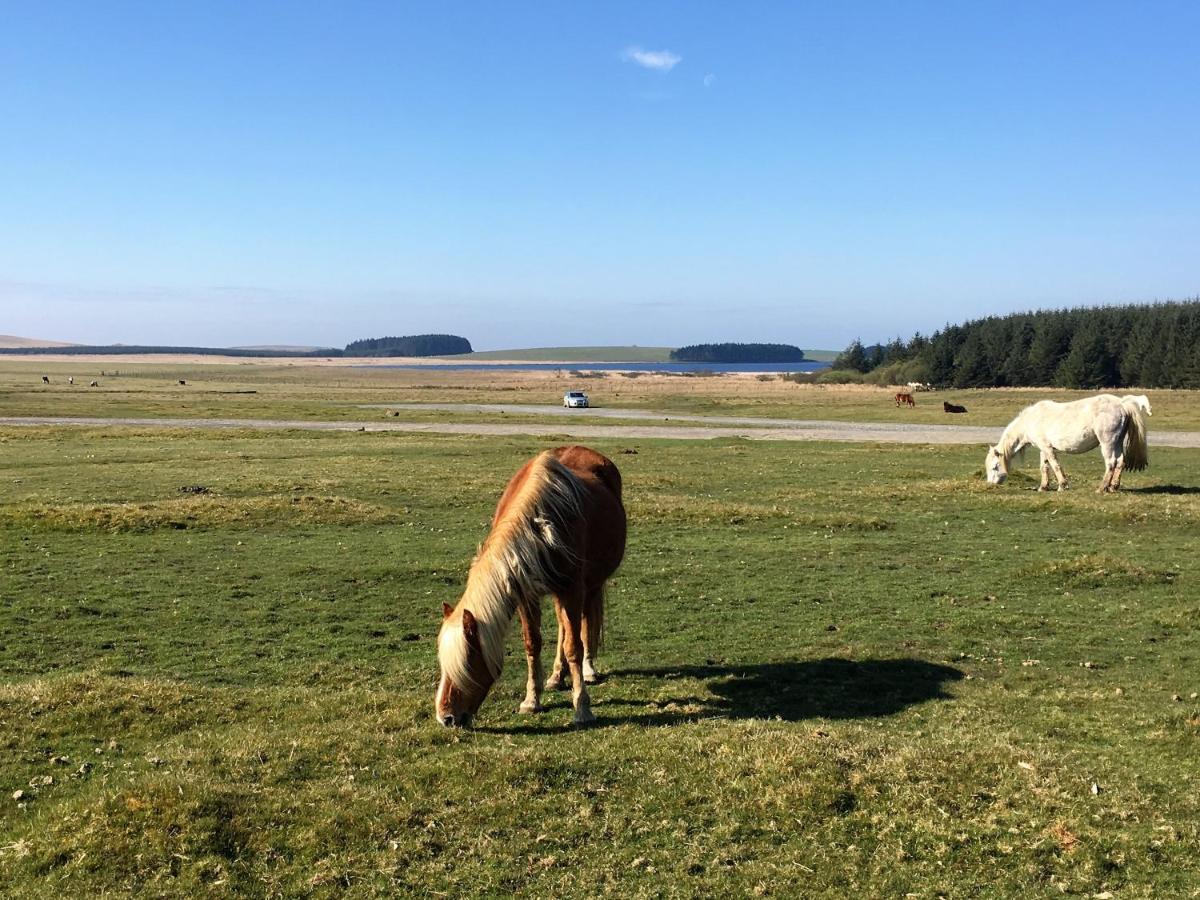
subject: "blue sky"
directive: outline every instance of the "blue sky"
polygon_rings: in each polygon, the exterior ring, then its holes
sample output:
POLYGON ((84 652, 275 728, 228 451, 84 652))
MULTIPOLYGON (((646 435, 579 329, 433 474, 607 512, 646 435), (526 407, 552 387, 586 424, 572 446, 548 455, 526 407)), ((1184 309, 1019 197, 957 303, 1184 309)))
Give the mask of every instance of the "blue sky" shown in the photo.
POLYGON ((572 4, 227 3, 0 3, 0 332, 83 342, 340 345, 358 337, 435 331, 466 335, 480 349, 542 345, 777 340, 817 348, 933 330, 949 321, 1033 307, 1176 299, 1200 294, 1200 3, 620 3, 572 4))

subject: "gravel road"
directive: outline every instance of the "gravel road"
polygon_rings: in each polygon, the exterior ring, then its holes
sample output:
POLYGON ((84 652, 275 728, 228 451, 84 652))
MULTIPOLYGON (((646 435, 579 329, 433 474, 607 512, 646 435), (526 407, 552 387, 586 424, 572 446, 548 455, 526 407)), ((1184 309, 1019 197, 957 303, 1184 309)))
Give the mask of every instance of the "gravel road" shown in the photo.
MULTIPOLYGON (((683 415, 642 410, 609 409, 569 410, 556 406, 463 404, 387 404, 371 408, 437 410, 460 413, 543 415, 552 421, 536 424, 408 422, 393 418, 383 421, 331 421, 185 418, 0 417, 0 426, 56 426, 258 429, 290 429, 324 431, 413 432, 443 434, 518 435, 552 435, 566 439, 626 438, 662 438, 690 440, 736 437, 754 440, 868 442, 926 444, 987 444, 999 437, 1000 427, 825 421, 743 417, 683 415), (603 424, 602 419, 646 420, 647 424, 603 424), (687 425, 649 424, 663 421, 695 423, 687 425)), ((1200 449, 1200 432, 1150 432, 1150 443, 1154 446, 1200 449)))

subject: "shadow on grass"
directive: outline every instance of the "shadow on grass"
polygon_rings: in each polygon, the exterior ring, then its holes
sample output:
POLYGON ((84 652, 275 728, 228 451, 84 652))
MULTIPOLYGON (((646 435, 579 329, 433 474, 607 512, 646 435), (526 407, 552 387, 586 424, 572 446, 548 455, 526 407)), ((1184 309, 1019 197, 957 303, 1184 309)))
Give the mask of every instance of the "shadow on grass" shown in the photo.
MULTIPOLYGON (((592 694, 598 727, 628 724, 656 727, 709 718, 802 720, 810 718, 841 720, 888 716, 929 700, 950 699, 943 686, 964 676, 960 669, 915 659, 848 660, 829 657, 823 660, 745 665, 705 665, 617 670, 607 676, 613 681, 635 678, 705 681, 710 697, 680 696, 657 704, 604 698, 602 688, 592 694), (615 707, 637 707, 626 714, 611 715, 615 707)), ((556 733, 569 730, 572 726, 542 722, 508 728, 479 729, 502 733, 556 733)))
POLYGON ((1122 493, 1142 494, 1188 495, 1200 494, 1200 486, 1189 486, 1169 484, 1170 485, 1158 485, 1136 488, 1122 487, 1122 493))

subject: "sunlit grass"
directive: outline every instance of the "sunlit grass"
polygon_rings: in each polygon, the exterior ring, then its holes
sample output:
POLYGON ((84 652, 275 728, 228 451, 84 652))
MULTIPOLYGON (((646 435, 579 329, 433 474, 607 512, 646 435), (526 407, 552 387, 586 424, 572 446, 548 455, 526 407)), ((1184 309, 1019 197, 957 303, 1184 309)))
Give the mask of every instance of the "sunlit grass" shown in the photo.
MULTIPOLYGON (((744 442, 597 442, 623 469, 631 526, 628 558, 609 588, 609 626, 593 698, 597 728, 573 730, 568 696, 553 695, 542 717, 517 714, 525 678, 518 634, 511 636, 507 669, 471 732, 450 732, 433 722, 434 640, 443 601, 454 602, 506 478, 543 444, 532 438, 474 438, 387 434, 45 428, 0 431, 0 893, 13 896, 250 895, 803 896, 1189 896, 1200 875, 1198 571, 1193 532, 1200 506, 1194 451, 1156 450, 1149 471, 1128 475, 1126 494, 1037 494, 1027 473, 1001 489, 983 487, 977 448, 744 442)), ((1081 474, 1099 460, 1079 456, 1071 464, 1081 474)))

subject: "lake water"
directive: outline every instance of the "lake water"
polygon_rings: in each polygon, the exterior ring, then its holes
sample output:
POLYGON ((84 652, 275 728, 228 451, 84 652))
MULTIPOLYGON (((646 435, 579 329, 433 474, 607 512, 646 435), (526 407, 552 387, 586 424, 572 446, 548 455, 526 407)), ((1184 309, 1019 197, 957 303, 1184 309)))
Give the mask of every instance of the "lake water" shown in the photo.
POLYGON ((701 363, 679 362, 585 362, 563 363, 539 362, 517 362, 497 364, 473 363, 389 364, 374 366, 370 368, 382 368, 465 371, 505 370, 514 371, 544 370, 579 371, 626 371, 672 373, 680 374, 701 372, 728 373, 810 372, 828 368, 830 364, 825 362, 803 361, 790 363, 701 363))

